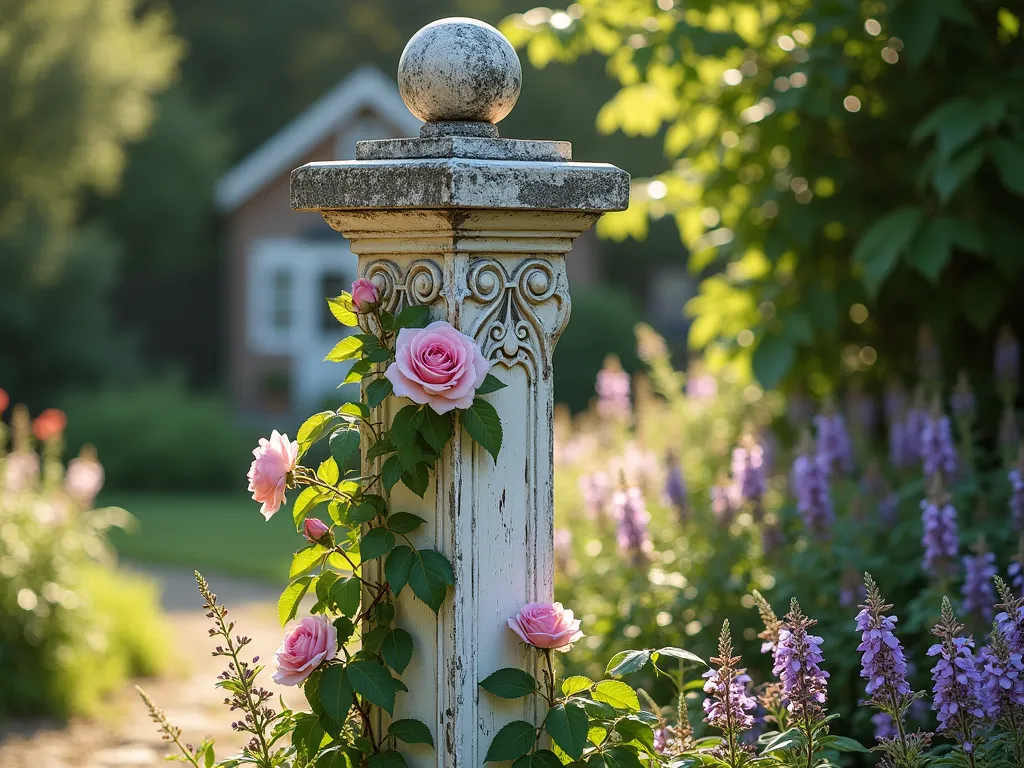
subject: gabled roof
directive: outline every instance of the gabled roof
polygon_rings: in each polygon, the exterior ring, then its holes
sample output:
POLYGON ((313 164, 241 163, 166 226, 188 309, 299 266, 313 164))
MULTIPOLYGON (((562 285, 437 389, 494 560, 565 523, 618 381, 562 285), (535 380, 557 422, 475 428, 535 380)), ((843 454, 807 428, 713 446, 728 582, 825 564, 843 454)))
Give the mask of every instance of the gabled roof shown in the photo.
POLYGON ((394 81, 373 66, 364 66, 355 71, 289 124, 221 177, 215 186, 214 201, 219 211, 230 212, 240 206, 282 172, 289 170, 349 117, 366 108, 372 109, 410 136, 416 136, 422 123, 410 113, 404 104, 394 81))

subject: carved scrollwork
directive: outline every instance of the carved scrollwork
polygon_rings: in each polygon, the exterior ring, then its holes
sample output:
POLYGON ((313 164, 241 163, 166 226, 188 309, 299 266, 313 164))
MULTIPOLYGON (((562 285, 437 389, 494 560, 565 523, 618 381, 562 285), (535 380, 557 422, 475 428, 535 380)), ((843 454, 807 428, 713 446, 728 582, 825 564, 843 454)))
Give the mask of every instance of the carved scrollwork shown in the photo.
POLYGON ((486 358, 510 367, 521 363, 532 377, 549 375, 553 345, 568 319, 568 298, 561 275, 551 262, 531 258, 520 263, 509 273, 501 262, 493 259, 482 259, 472 265, 467 275, 470 298, 485 306, 485 310, 469 332, 481 345, 486 358))
POLYGON ((377 288, 382 300, 382 306, 391 313, 396 313, 411 305, 430 305, 439 297, 442 285, 442 272, 437 264, 428 260, 419 260, 412 263, 405 269, 394 261, 383 259, 370 263, 365 270, 364 277, 372 282, 377 288))

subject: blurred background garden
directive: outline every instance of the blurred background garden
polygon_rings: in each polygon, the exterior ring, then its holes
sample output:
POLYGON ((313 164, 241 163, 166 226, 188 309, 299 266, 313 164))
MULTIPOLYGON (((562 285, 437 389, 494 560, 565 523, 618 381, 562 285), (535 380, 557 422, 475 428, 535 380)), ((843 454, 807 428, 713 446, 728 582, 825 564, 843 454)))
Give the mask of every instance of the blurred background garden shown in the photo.
MULTIPOLYGON (((289 212, 284 179, 302 161, 353 157, 355 140, 415 134, 393 80, 402 46, 421 25, 443 16, 468 15, 496 24, 521 52, 523 96, 500 128, 503 137, 571 140, 575 159, 615 163, 634 177, 630 210, 606 216, 569 257, 573 317, 555 356, 557 597, 581 615, 588 637, 566 661, 577 671, 599 674, 602 661, 624 647, 681 646, 708 657, 725 617, 755 681, 768 677, 753 589, 783 613, 792 594, 820 624, 835 709, 848 714, 862 697, 854 622, 869 569, 899 613, 918 688, 929 679, 928 632, 947 593, 979 640, 992 620, 995 573, 1021 592, 1023 505, 1019 341, 1024 331, 1024 12, 1008 0, 597 0, 546 9, 516 0, 0 0, 0 593, 0 719, 94 717, 130 676, 168 674, 169 647, 178 644, 156 608, 174 573, 198 568, 253 590, 288 576, 288 517, 262 522, 244 487, 255 438, 275 427, 292 435, 307 413, 351 397, 323 357, 337 337, 326 303, 354 278, 354 256, 316 215, 289 212), (152 606, 152 620, 123 621, 127 604, 152 606)), ((842 728, 867 741, 883 723, 852 719, 842 728)))

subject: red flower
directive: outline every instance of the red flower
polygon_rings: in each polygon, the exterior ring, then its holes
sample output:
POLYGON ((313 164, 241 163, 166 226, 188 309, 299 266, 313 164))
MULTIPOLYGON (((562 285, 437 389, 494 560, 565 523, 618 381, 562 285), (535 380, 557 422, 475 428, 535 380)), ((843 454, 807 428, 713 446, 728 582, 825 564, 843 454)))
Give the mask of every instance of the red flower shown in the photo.
POLYGON ((44 442, 51 440, 60 436, 63 432, 67 423, 67 418, 64 412, 55 408, 50 408, 43 411, 33 422, 33 432, 37 439, 44 442))
POLYGON ((0 388, 0 415, 2 415, 10 403, 10 399, 8 393, 4 389, 0 388))

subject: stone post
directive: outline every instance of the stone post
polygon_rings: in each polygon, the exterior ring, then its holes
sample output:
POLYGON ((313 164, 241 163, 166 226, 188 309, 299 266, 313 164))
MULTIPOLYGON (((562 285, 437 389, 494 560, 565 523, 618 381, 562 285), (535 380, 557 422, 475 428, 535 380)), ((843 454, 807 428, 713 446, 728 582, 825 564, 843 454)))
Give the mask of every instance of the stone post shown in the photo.
POLYGON ((521 67, 514 49, 495 28, 471 19, 444 19, 424 27, 409 42, 400 60, 398 82, 408 108, 425 122, 418 138, 359 142, 355 161, 309 163, 291 173, 291 207, 319 211, 331 226, 348 238, 359 259, 359 275, 375 282, 392 313, 410 304, 429 305, 433 319, 444 319, 479 342, 506 388, 488 396, 503 421, 504 441, 497 463, 457 429, 423 500, 399 485, 392 491, 392 509, 416 512, 430 522, 418 532, 420 546, 435 546, 452 560, 456 584, 437 618, 406 589, 398 602, 398 623, 414 634, 417 654, 402 678, 411 690, 399 696, 395 718, 416 717, 432 727, 437 749, 408 750, 411 765, 480 768, 493 735, 506 723, 519 717, 537 722, 544 716, 535 698, 501 701, 478 689, 478 682, 496 669, 526 664, 527 656, 505 622, 526 602, 553 599, 553 348, 569 318, 570 300, 564 261, 575 239, 605 212, 624 209, 628 204, 629 174, 611 165, 573 162, 568 142, 499 139, 495 124, 511 111, 520 93, 521 67))

